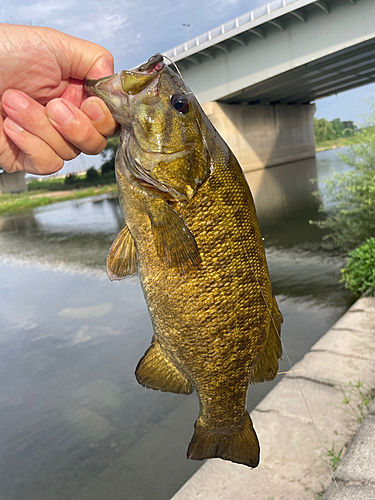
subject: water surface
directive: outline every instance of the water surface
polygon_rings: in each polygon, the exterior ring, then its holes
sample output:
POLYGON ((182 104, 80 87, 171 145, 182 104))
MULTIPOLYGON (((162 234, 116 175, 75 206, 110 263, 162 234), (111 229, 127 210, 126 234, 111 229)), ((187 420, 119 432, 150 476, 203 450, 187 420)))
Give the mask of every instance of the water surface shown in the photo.
MULTIPOLYGON (((105 276, 105 262, 109 247, 122 225, 122 216, 116 199, 98 198, 63 202, 20 214, 0 217, 0 294, 1 332, 0 337, 0 500, 125 500, 168 500, 202 463, 185 459, 186 450, 198 411, 197 396, 182 396, 144 389, 134 379, 135 366, 149 345, 152 334, 152 328, 137 278, 111 283, 105 276)), ((308 211, 298 210, 283 216, 281 222, 260 216, 272 281, 285 321, 282 332, 284 344, 293 363, 300 359, 346 310, 352 299, 338 281, 344 257, 325 252, 321 247, 321 231, 307 222, 319 214, 310 207, 308 211)), ((330 151, 318 154, 317 171, 320 179, 327 175, 327 170, 345 168, 330 151)), ((279 375, 274 382, 259 384, 250 388, 248 406, 250 411, 279 380, 279 375)), ((284 359, 280 366, 280 372, 290 368, 284 359)))

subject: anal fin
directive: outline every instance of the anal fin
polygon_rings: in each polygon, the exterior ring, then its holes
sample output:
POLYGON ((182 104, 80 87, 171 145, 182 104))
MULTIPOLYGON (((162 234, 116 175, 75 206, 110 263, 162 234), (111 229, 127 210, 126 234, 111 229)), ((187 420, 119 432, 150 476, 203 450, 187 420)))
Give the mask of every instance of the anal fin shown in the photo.
POLYGON ((138 383, 146 387, 156 390, 181 394, 191 394, 193 391, 192 383, 167 359, 162 352, 158 341, 154 339, 145 354, 139 362, 136 369, 135 374, 138 383))
POLYGON ((138 269, 138 261, 136 247, 132 236, 126 224, 123 229, 118 234, 111 247, 107 260, 107 274, 111 281, 116 280, 120 280, 133 275, 137 273, 138 269))

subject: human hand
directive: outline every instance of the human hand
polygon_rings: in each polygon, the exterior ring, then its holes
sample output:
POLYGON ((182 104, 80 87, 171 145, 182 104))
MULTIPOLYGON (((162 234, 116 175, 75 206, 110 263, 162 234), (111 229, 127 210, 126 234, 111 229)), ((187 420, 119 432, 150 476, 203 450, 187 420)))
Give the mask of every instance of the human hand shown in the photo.
POLYGON ((96 44, 73 37, 49 28, 0 24, 0 166, 8 172, 25 171, 35 174, 51 174, 62 168, 64 161, 72 159, 82 152, 89 154, 99 154, 106 145, 106 137, 115 134, 117 124, 102 99, 94 97, 85 98, 84 79, 96 79, 113 74, 113 57, 107 50, 96 44))

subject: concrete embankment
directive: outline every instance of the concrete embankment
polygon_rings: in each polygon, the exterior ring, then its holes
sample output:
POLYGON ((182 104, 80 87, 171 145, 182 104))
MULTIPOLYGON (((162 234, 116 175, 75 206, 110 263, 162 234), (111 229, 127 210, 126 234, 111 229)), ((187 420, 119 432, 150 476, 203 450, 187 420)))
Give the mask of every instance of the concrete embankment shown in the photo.
POLYGON ((375 444, 375 403, 373 403, 366 419, 359 430, 348 449, 342 463, 335 474, 336 484, 332 483, 326 492, 322 500, 375 500, 375 460, 374 456, 375 444))
MULTIPOLYGON (((365 393, 375 390, 375 298, 363 298, 358 300, 338 322, 321 338, 294 368, 298 382, 292 374, 288 374, 261 402, 251 414, 260 441, 261 451, 261 463, 254 471, 246 467, 217 459, 208 460, 174 496, 172 500, 300 500, 317 500, 330 484, 332 478, 329 463, 332 457, 329 452, 336 456, 342 448, 342 458, 360 425, 357 406, 362 401, 359 390, 348 384, 362 382, 365 393), (298 386, 302 389, 316 426, 316 431, 298 386), (350 397, 350 405, 344 403, 345 395, 350 397)), ((339 488, 353 488, 363 496, 341 496, 332 490, 332 485, 324 498, 331 500, 352 499, 374 500, 374 469, 369 446, 374 449, 375 410, 372 409, 343 462, 343 467, 337 471, 337 481, 339 488)))

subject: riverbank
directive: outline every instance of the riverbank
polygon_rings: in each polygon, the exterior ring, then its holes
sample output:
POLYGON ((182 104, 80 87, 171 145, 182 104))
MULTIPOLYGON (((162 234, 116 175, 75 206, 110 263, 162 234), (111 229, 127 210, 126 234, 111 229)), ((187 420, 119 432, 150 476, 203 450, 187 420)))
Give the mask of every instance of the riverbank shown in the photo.
POLYGON ((373 403, 365 420, 352 442, 341 464, 336 473, 336 483, 332 483, 321 500, 374 500, 375 496, 375 469, 373 466, 373 452, 375 445, 375 403, 373 403))
POLYGON ((315 152, 328 151, 326 150, 336 149, 348 146, 359 144, 363 141, 360 134, 357 134, 351 137, 344 137, 332 140, 324 141, 315 143, 315 152))
POLYGON ((295 376, 288 374, 258 405, 251 414, 260 441, 261 451, 261 463, 255 470, 218 459, 208 460, 174 496, 171 500, 197 500, 203 498, 207 500, 244 500, 250 497, 254 500, 320 500, 332 479, 330 467, 338 457, 341 449, 341 459, 361 424, 356 410, 363 400, 358 392, 351 393, 351 385, 361 381, 367 392, 373 392, 375 388, 375 362, 371 353, 375 350, 374 324, 375 320, 375 298, 366 297, 358 300, 332 328, 320 339, 294 368, 295 376), (300 392, 301 387, 309 407, 308 413, 300 392), (344 403, 350 393, 350 406, 344 403), (353 408, 355 413, 347 412, 353 408))
POLYGON ((78 199, 103 194, 117 194, 117 188, 115 184, 111 184, 104 186, 94 186, 83 189, 79 189, 66 191, 29 191, 18 194, 2 194, 0 197, 0 215, 17 212, 62 201, 78 199))

